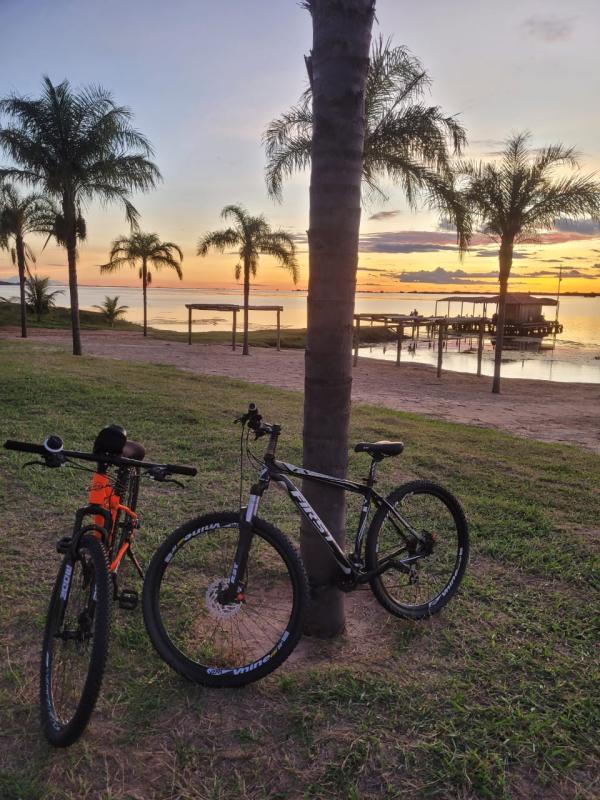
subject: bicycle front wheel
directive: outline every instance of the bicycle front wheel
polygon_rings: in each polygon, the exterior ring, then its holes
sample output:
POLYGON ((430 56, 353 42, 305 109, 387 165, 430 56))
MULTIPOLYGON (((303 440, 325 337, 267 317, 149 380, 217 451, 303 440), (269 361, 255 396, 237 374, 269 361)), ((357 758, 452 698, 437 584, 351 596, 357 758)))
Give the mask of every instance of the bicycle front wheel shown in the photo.
POLYGON ((149 635, 160 656, 175 670, 194 682, 209 686, 222 687, 242 686, 259 679, 272 671, 288 657, 301 635, 303 614, 308 594, 307 582, 301 560, 291 544, 281 531, 263 521, 255 519, 246 572, 240 578, 240 592, 234 601, 224 602, 221 591, 227 587, 240 532, 238 513, 215 513, 194 519, 180 527, 167 538, 155 553, 146 574, 143 593, 143 613, 149 635))
POLYGON ((396 515, 386 505, 380 508, 374 518, 366 537, 366 566, 369 571, 381 567, 386 558, 390 558, 390 568, 369 582, 378 601, 391 613, 397 616, 415 619, 430 616, 440 610, 457 591, 468 563, 469 549, 468 527, 464 514, 456 498, 441 486, 428 481, 414 481, 398 488, 386 498, 396 515))
POLYGON ((101 542, 89 534, 83 536, 76 556, 66 555, 59 570, 48 610, 43 644, 40 677, 41 720, 45 736, 51 744, 61 747, 69 746, 81 736, 91 716, 100 690, 107 657, 110 622, 111 586, 106 552, 101 542))

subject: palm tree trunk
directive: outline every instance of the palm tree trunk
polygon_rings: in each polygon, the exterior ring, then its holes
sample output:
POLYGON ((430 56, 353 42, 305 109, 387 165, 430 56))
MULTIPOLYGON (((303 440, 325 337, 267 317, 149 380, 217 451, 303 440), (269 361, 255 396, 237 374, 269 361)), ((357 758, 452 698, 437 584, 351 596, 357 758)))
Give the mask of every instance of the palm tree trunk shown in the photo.
POLYGON ((146 337, 147 335, 147 263, 146 258, 143 258, 142 267, 143 296, 143 336, 146 337))
POLYGON ((77 256, 77 241, 75 204, 66 192, 63 198, 63 212, 66 229, 66 245, 68 261, 68 267, 70 298, 73 350, 74 355, 82 355, 79 309, 77 270, 76 266, 77 256))
POLYGON ((249 321, 248 319, 249 311, 248 313, 250 286, 250 264, 249 259, 245 258, 244 261, 244 294, 243 337, 243 346, 242 355, 249 355, 248 326, 249 321))
POLYGON ((494 363, 494 372, 492 388, 493 393, 500 394, 501 368, 503 349, 505 324, 506 320, 506 305, 508 289, 508 279, 512 265, 513 249, 513 242, 502 242, 500 248, 500 254, 499 258, 500 266, 500 288, 496 328, 494 363))
MULTIPOLYGON (((308 331, 305 357, 304 466, 340 477, 346 476, 352 376, 352 333, 360 219, 360 196, 365 125, 364 98, 375 0, 313 0, 310 6, 313 20, 313 50, 308 64, 312 88, 314 125, 313 129, 309 232, 309 287, 307 305, 308 331)), ((335 585, 340 573, 329 551, 305 519, 301 527, 301 550, 311 586, 311 603, 305 630, 309 634, 322 637, 333 637, 342 631, 345 624, 343 594, 335 585)), ((342 547, 345 539, 346 505, 343 492, 305 481, 303 487, 304 494, 342 547)))
POLYGON ((23 237, 19 235, 15 237, 15 245, 19 278, 20 296, 20 302, 21 338, 27 338, 27 323, 26 308, 25 285, 25 253, 23 237))

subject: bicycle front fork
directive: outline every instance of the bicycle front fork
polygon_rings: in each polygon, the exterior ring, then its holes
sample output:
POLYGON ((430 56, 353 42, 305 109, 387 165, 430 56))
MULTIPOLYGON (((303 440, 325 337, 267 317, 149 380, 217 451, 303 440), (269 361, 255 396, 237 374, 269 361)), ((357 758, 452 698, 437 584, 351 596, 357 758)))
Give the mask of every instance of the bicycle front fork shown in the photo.
POLYGON ((243 601, 243 593, 244 589, 243 578, 246 573, 249 553, 253 536, 253 529, 252 520, 258 508, 260 497, 256 495, 250 495, 248 506, 240 508, 239 531, 239 537, 235 554, 228 578, 228 584, 222 594, 222 602, 227 603, 238 601, 243 601))

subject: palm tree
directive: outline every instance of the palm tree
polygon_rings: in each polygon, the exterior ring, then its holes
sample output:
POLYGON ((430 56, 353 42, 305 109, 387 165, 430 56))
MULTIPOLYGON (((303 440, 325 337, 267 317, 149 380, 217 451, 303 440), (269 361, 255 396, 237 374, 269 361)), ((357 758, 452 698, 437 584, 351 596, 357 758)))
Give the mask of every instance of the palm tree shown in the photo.
POLYGON ((249 355, 248 338, 248 312, 250 285, 250 277, 256 276, 260 254, 273 256, 280 265, 291 273, 293 282, 297 283, 298 269, 295 252, 295 245, 290 235, 282 230, 273 231, 263 216, 251 216, 241 205, 227 205, 221 212, 222 219, 233 219, 233 226, 223 230, 209 232, 199 240, 197 254, 205 257, 212 248, 222 253, 227 248, 238 248, 239 261, 235 268, 235 279, 239 279, 243 270, 244 292, 244 318, 243 355, 249 355))
POLYGON ((129 307, 126 305, 119 305, 119 296, 111 297, 106 295, 102 305, 95 305, 92 307, 98 309, 109 323, 112 329, 114 326, 114 322, 125 316, 126 311, 129 307))
POLYGON ((12 96, 0 101, 0 112, 8 116, 12 124, 0 129, 0 146, 16 165, 0 169, 0 178, 11 177, 42 189, 45 194, 57 198, 61 205, 60 238, 67 250, 74 354, 81 355, 81 349, 77 273, 77 238, 81 209, 95 197, 106 203, 118 202, 123 205, 126 218, 133 228, 137 227, 138 213, 129 198, 132 190, 146 191, 154 187, 160 178, 159 170, 150 160, 152 149, 147 139, 132 127, 130 109, 116 105, 110 93, 99 87, 88 87, 76 92, 66 80, 55 86, 46 76, 41 96, 36 99, 12 96))
MULTIPOLYGON (((380 182, 386 178, 402 186, 410 207, 416 208, 419 195, 424 195, 430 205, 440 208, 453 219, 458 215, 461 234, 463 209, 453 189, 451 153, 459 154, 466 141, 465 130, 453 116, 446 116, 438 106, 428 106, 423 103, 423 96, 431 81, 419 60, 403 47, 392 47, 391 40, 380 37, 373 43, 367 78, 364 107, 365 133, 362 168, 363 193, 386 198, 380 182)), ((283 180, 294 172, 310 166, 314 123, 313 88, 311 83, 296 105, 269 125, 263 137, 267 157, 266 180, 269 193, 277 199, 281 200, 283 180)))
MULTIPOLYGON (((311 174, 310 185, 308 323, 305 363, 305 387, 303 449, 303 463, 307 468, 341 477, 346 476, 352 376, 352 333, 361 209, 361 181, 363 177, 363 147, 365 136, 364 98, 368 80, 370 38, 375 6, 374 0, 347 0, 343 3, 311 0, 305 3, 312 15, 313 43, 311 55, 307 60, 313 103, 312 114, 319 123, 311 127, 311 174)), ((345 627, 343 595, 336 585, 339 574, 331 556, 309 526, 303 523, 301 527, 301 550, 311 586, 312 601, 306 626, 307 633, 325 637, 335 636, 345 627)), ((338 542, 343 546, 346 522, 345 496, 340 490, 305 482, 302 490, 338 542)))
POLYGON ((462 163, 458 168, 465 181, 464 196, 474 218, 480 222, 483 231, 499 243, 499 299, 496 332, 494 374, 492 392, 500 393, 500 375, 506 313, 506 299, 515 243, 534 241, 542 231, 552 229, 558 217, 574 218, 585 216, 600 220, 600 183, 594 180, 594 175, 583 176, 575 174, 565 175, 563 169, 579 170, 576 151, 560 144, 534 150, 528 146, 530 133, 517 133, 506 140, 504 149, 498 162, 490 163, 462 163))
POLYGON ((36 275, 30 275, 26 280, 26 288, 27 306, 29 310, 35 314, 38 322, 41 320, 41 316, 48 313, 56 305, 54 297, 64 292, 61 290, 49 291, 49 277, 41 278, 36 275))
POLYGON ((26 296, 25 289, 26 276, 29 272, 27 260, 36 263, 35 255, 26 241, 26 236, 32 233, 48 233, 54 227, 57 211, 51 200, 40 194, 20 195, 15 186, 9 183, 5 183, 0 186, 0 238, 10 250, 13 264, 17 265, 19 278, 21 313, 21 337, 27 338, 26 296))
POLYGON ((139 276, 142 281, 143 297, 143 335, 147 337, 147 289, 152 280, 152 275, 148 268, 151 264, 157 271, 164 267, 175 270, 180 280, 182 279, 181 263, 183 259, 183 253, 177 245, 171 242, 162 242, 156 234, 137 232, 128 237, 122 237, 113 241, 109 262, 100 266, 101 273, 110 273, 118 270, 123 266, 136 267, 139 263, 139 276))

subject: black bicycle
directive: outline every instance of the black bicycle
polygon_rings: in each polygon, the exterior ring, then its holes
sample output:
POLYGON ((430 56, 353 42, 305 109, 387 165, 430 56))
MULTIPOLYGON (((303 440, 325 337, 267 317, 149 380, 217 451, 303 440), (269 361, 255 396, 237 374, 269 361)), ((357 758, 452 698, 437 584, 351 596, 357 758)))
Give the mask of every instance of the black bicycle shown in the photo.
POLYGON ((274 459, 281 426, 264 423, 254 403, 239 420, 246 431, 246 454, 261 470, 245 507, 239 512, 213 513, 193 519, 173 532, 156 551, 147 571, 143 592, 143 613, 149 635, 160 656, 187 679, 209 686, 228 687, 245 685, 270 673, 288 657, 301 636, 304 610, 308 599, 307 578, 299 555, 282 532, 257 516, 260 500, 272 480, 285 489, 294 504, 329 547, 339 567, 339 586, 346 591, 368 582, 378 601, 393 615, 417 620, 437 613, 457 591, 468 562, 469 543, 467 522, 459 503, 447 490, 430 481, 414 481, 397 488, 385 499, 373 489, 378 462, 403 452, 402 442, 359 443, 354 450, 372 456, 368 477, 363 484, 326 475, 274 459), (346 556, 312 506, 288 476, 292 475, 364 496, 353 553, 346 556), (251 430, 257 439, 269 435, 269 443, 262 462, 251 453, 247 440, 251 430), (367 529, 371 505, 377 509, 367 529))
POLYGON ((119 588, 120 568, 125 557, 129 558, 140 577, 144 577, 142 568, 134 553, 133 544, 139 525, 137 506, 140 478, 146 476, 158 482, 179 483, 169 477, 173 474, 193 476, 198 472, 192 467, 146 462, 144 446, 128 440, 125 431, 119 426, 111 425, 101 430, 94 443, 93 453, 65 450, 59 436, 48 437, 43 445, 8 440, 4 445, 6 449, 39 455, 42 459, 25 464, 54 468, 70 466, 92 472, 87 504, 76 512, 73 533, 57 542, 57 550, 63 556, 49 604, 43 641, 40 676, 41 721, 46 738, 55 746, 66 747, 76 741, 86 728, 100 691, 108 653, 112 600, 117 601, 121 608, 132 610, 137 604, 137 591, 119 588), (96 462, 95 469, 88 469, 74 462, 96 462), (115 476, 108 473, 111 467, 117 467, 115 476))

